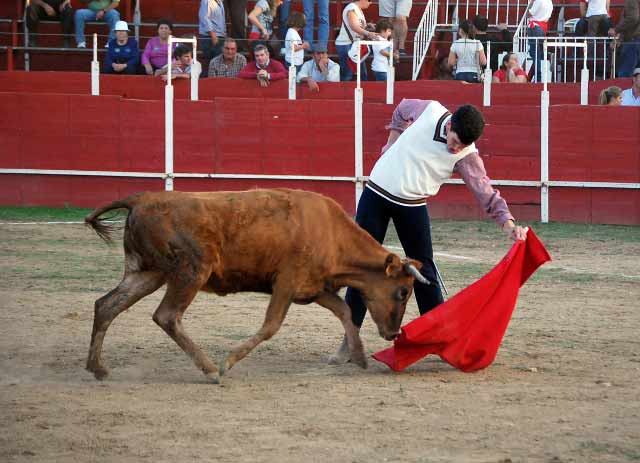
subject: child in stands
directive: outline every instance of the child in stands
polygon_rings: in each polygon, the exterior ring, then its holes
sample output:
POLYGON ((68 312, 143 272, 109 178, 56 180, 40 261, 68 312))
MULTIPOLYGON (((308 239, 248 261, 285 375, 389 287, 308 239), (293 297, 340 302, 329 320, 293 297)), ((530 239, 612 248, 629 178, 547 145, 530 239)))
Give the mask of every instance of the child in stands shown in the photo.
MULTIPOLYGON (((383 18, 376 22, 375 31, 380 37, 380 43, 372 45, 373 61, 371 67, 374 75, 372 80, 379 81, 386 81, 388 77, 387 75, 388 71, 391 48, 389 44, 389 40, 392 36, 393 32, 393 26, 390 20, 383 18)), ((398 51, 393 51, 394 59, 398 59, 399 57, 398 51)))
POLYGON ((292 12, 289 16, 287 24, 288 28, 285 39, 285 50, 284 54, 285 58, 285 65, 287 69, 293 64, 296 68, 296 72, 299 72, 302 66, 304 59, 304 50, 309 49, 309 42, 303 42, 300 34, 303 30, 306 24, 305 15, 299 12, 292 12), (292 51, 292 44, 293 46, 293 54, 292 51))

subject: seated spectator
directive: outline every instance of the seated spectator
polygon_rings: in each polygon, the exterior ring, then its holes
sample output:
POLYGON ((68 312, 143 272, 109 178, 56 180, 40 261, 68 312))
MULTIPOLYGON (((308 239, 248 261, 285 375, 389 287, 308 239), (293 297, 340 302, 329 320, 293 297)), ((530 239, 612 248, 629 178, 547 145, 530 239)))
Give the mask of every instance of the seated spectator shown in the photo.
POLYGON ((506 24, 499 24, 496 32, 488 32, 488 20, 485 16, 477 15, 473 19, 473 24, 475 31, 475 38, 481 42, 487 58, 488 64, 493 71, 499 66, 498 57, 503 53, 510 52, 513 46, 513 37, 506 24), (490 49, 490 54, 488 54, 488 43, 491 42, 490 49))
POLYGON ((139 61, 139 55, 138 44, 136 40, 128 36, 129 29, 128 24, 124 21, 118 21, 115 26, 115 32, 116 38, 109 42, 104 67, 104 73, 109 74, 124 74, 133 75, 137 73, 137 68, 139 61))
POLYGON ((622 105, 622 89, 616 86, 611 86, 601 91, 599 98, 599 105, 618 106, 622 105))
POLYGON ((238 49, 237 42, 233 39, 227 38, 224 43, 222 55, 217 56, 210 61, 208 72, 208 77, 225 77, 232 78, 237 77, 239 73, 247 64, 246 58, 241 54, 237 53, 238 49))
POLYGON ((480 82, 479 76, 487 61, 483 46, 479 40, 475 40, 474 28, 469 20, 465 20, 460 23, 458 30, 459 39, 454 41, 451 47, 448 62, 451 69, 455 66, 456 70, 454 75, 455 80, 465 81, 469 83, 476 83, 480 82))
MULTIPOLYGON (((189 79, 191 76, 191 70, 193 59, 193 53, 190 47, 183 45, 179 45, 174 52, 174 59, 171 65, 171 79, 189 79)), ((167 81, 168 65, 166 65, 161 69, 155 71, 155 76, 161 76, 164 81, 167 81)))
POLYGON ((114 31, 115 25, 120 19, 120 15, 117 9, 120 0, 80 0, 81 3, 87 4, 88 9, 79 9, 75 11, 75 31, 77 48, 86 48, 86 42, 84 30, 85 22, 90 21, 105 21, 109 26, 109 40, 115 39, 115 35, 114 31))
POLYGON ((623 91, 622 94, 622 106, 640 106, 640 67, 636 67, 633 72, 632 83, 632 87, 623 91))
MULTIPOLYGON (((386 81, 389 65, 390 55, 391 51, 389 41, 393 33, 393 24, 387 19, 383 18, 376 23, 375 32, 379 35, 381 39, 379 44, 375 44, 371 46, 373 57, 371 68, 374 75, 372 80, 379 81, 386 81)), ((394 58, 399 59, 399 51, 394 51, 394 58)))
POLYGON ((29 30, 29 42, 30 46, 37 46, 37 40, 35 35, 38 31, 39 21, 43 19, 52 20, 59 20, 62 27, 62 33, 64 34, 63 45, 67 49, 70 45, 70 41, 69 37, 73 34, 73 11, 71 7, 71 0, 31 0, 26 10, 26 16, 27 26, 29 30))
POLYGON ((394 35, 394 50, 398 50, 399 55, 406 56, 405 45, 408 29, 407 18, 409 17, 412 6, 412 0, 379 0, 379 14, 382 18, 386 18, 393 21, 392 28, 394 35))
POLYGON ((317 82, 340 82, 340 67, 338 63, 332 61, 328 57, 326 46, 324 43, 317 43, 314 47, 313 58, 304 63, 297 76, 297 81, 301 83, 306 83, 311 91, 318 92, 319 88, 317 82))
POLYGON ((299 72, 302 66, 304 59, 304 50, 309 49, 309 42, 303 42, 300 34, 304 28, 306 23, 304 15, 302 13, 293 11, 290 15, 287 23, 288 29, 285 38, 285 67, 289 67, 292 63, 296 68, 296 72, 299 72), (293 53, 292 50, 292 44, 293 46, 293 53))
POLYGON ((503 56, 502 63, 499 69, 493 74, 492 81, 494 83, 527 83, 527 73, 520 67, 516 53, 508 53, 503 56))
POLYGON ((253 42, 260 40, 260 43, 267 45, 269 40, 273 34, 273 23, 277 8, 282 4, 282 0, 258 0, 247 18, 252 27, 248 38, 250 47, 253 48, 253 42))
POLYGON ((238 75, 239 78, 250 79, 256 79, 261 87, 268 87, 271 81, 279 80, 288 78, 288 73, 284 66, 280 62, 270 59, 269 51, 265 45, 259 44, 254 48, 254 55, 255 61, 250 62, 242 69, 238 75))
POLYGON ((438 59, 438 75, 436 80, 453 80, 453 75, 450 68, 448 64, 448 55, 444 55, 438 59))
MULTIPOLYGON (((157 23, 157 36, 150 39, 147 43, 143 52, 141 62, 145 69, 146 75, 153 75, 156 70, 166 66, 168 59, 168 42, 169 38, 172 33, 173 25, 171 21, 167 19, 160 19, 157 23)), ((175 50, 178 44, 174 42, 173 49, 175 50)))
POLYGON ((199 44, 206 59, 210 60, 222 53, 223 42, 226 35, 226 25, 225 12, 222 0, 201 0, 199 12, 199 44))

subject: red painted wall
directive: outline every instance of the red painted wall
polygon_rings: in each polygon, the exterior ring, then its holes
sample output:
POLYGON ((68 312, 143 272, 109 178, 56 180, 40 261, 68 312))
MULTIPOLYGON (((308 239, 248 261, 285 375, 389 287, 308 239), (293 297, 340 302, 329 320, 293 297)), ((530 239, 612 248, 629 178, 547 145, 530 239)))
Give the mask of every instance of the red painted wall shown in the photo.
MULTIPOLYGON (((320 99, 316 96, 295 101, 271 98, 214 97, 198 102, 178 100, 175 105, 175 171, 189 173, 229 173, 351 176, 354 170, 353 149, 353 102, 348 100, 352 85, 325 86, 335 99, 320 99)), ((164 103, 160 100, 136 100, 113 95, 95 97, 66 93, 8 93, 0 94, 0 168, 99 170, 158 172, 164 171, 164 103)), ((550 110, 550 171, 552 180, 640 182, 640 111, 636 108, 614 108, 556 105, 550 110)), ((504 104, 482 109, 488 124, 478 145, 489 174, 493 179, 538 180, 540 169, 540 109, 534 106, 504 104)), ((162 190, 162 179, 145 179, 28 175, 4 175, 0 193, 0 204, 94 206, 140 190, 162 190)), ((592 190, 573 188, 551 188, 551 220, 640 224, 640 190, 592 190)), ((188 190, 243 189, 257 187, 290 187, 314 190, 335 197, 350 213, 354 211, 352 182, 327 182, 197 179, 175 179, 175 189, 188 190)), ((369 94, 364 110, 365 174, 371 169, 387 136, 385 128, 394 107, 381 103, 375 90, 366 87, 369 94)), ((480 218, 484 215, 463 185, 447 185, 429 204, 435 217, 480 218)), ((411 93, 400 85, 397 94, 415 97, 424 91, 424 97, 440 96, 447 103, 479 100, 475 87, 448 82, 427 82, 411 93)), ((507 187, 500 188, 518 218, 526 220, 539 219, 539 191, 535 188, 507 187)), ((48 88, 64 92, 67 86, 80 85, 82 80, 61 82, 52 78, 48 88)), ((529 101, 531 87, 522 85, 523 94, 512 94, 513 100, 529 101)), ((14 79, 14 88, 26 84, 14 79)), ((144 80, 153 89, 153 79, 144 80)))

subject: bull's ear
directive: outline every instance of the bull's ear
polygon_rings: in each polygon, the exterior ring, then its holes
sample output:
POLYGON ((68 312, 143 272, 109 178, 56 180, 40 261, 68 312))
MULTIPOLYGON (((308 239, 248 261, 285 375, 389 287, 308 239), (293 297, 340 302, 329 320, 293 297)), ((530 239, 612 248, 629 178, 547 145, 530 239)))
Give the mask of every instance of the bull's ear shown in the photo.
POLYGON ((385 273, 387 277, 396 277, 400 275, 403 271, 403 264, 400 258, 396 254, 390 253, 387 257, 385 261, 385 273))

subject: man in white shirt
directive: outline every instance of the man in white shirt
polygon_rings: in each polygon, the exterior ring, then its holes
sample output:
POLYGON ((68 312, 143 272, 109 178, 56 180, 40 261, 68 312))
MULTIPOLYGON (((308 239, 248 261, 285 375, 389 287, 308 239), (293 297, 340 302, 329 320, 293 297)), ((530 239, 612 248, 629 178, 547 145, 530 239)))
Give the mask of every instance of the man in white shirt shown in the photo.
POLYGON ((304 63, 297 75, 297 81, 300 83, 306 83, 311 91, 318 92, 319 88, 317 82, 340 82, 340 66, 328 58, 326 45, 319 43, 314 45, 313 58, 304 63))
POLYGON ((529 53, 533 60, 535 72, 534 75, 536 82, 541 82, 542 71, 541 67, 541 63, 543 51, 542 40, 533 40, 537 38, 545 37, 548 29, 548 21, 551 16, 553 9, 553 5, 552 0, 534 0, 528 11, 528 37, 532 38, 529 42, 529 53))
POLYGON ((609 11, 610 0, 589 0, 587 1, 581 1, 580 6, 581 16, 587 20, 588 24, 588 36, 606 36, 609 28, 610 28, 609 11))
POLYGON ((622 106, 640 106, 640 67, 634 69, 633 73, 632 82, 632 87, 623 91, 622 94, 622 106))

